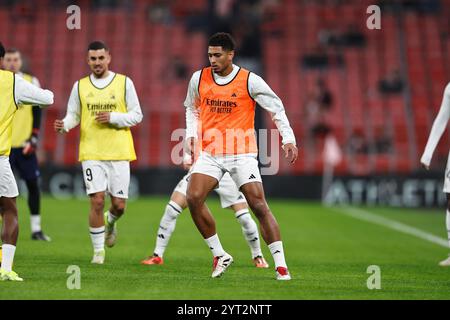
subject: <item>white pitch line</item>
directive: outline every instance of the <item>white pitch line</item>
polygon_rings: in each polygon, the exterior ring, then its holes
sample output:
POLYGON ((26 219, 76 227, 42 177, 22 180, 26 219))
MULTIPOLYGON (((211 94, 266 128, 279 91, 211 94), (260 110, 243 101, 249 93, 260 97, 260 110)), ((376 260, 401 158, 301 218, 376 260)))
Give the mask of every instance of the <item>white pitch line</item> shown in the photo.
POLYGON ((343 206, 345 207, 339 207, 329 208, 337 210, 341 213, 352 217, 361 220, 369 222, 383 226, 403 233, 411 235, 424 240, 428 241, 446 248, 450 248, 447 239, 442 238, 429 233, 394 220, 389 219, 372 213, 368 211, 359 208, 351 207, 343 206))

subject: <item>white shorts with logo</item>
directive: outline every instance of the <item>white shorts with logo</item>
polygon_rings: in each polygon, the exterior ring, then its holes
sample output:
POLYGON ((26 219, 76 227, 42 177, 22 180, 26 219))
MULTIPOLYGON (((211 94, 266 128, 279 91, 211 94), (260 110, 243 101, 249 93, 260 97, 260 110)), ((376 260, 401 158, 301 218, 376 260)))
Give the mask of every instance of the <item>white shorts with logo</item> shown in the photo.
POLYGON ((19 195, 17 184, 13 172, 12 172, 8 156, 0 156, 0 197, 14 198, 19 195))
POLYGON ((450 151, 449 154, 446 167, 444 181, 443 192, 446 193, 450 193, 450 151))
POLYGON ((127 199, 130 181, 130 166, 129 161, 109 161, 87 160, 82 162, 83 174, 87 195, 99 192, 107 192, 114 197, 127 199))
MULTIPOLYGON (((219 195, 222 208, 227 208, 233 205, 241 203, 246 203, 246 200, 244 196, 238 189, 235 183, 232 179, 227 172, 219 182, 218 187, 213 190, 219 195)), ((184 176, 177 185, 174 190, 186 196, 187 188, 191 172, 190 172, 184 176)))
POLYGON ((239 189, 240 189, 242 185, 253 182, 262 182, 262 181, 258 165, 257 154, 251 154, 230 155, 220 156, 213 156, 205 152, 202 152, 197 160, 194 164, 192 169, 192 173, 201 173, 212 177, 219 181, 220 181, 225 173, 229 173, 239 189))

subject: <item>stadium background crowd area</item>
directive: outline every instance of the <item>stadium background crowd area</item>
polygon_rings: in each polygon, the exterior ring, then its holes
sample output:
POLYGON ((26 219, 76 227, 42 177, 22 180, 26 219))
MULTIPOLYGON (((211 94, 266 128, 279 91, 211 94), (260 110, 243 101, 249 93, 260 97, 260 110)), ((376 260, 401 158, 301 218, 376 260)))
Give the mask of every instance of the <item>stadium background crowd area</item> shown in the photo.
MULTIPOLYGON (((323 170, 323 142, 326 135, 334 135, 343 153, 343 159, 334 170, 339 175, 411 174, 420 170, 419 159, 442 99, 442 94, 450 73, 450 0, 411 1, 333 0, 312 1, 304 0, 215 0, 171 1, 115 0, 43 1, 12 0, 0 2, 0 28, 4 45, 20 49, 27 61, 26 71, 38 77, 44 87, 51 88, 55 94, 55 105, 44 112, 38 156, 44 169, 53 166, 71 167, 77 164, 78 128, 64 137, 55 134, 50 123, 64 116, 70 90, 75 80, 89 72, 84 58, 86 45, 93 39, 102 39, 110 46, 112 55, 111 70, 129 75, 134 81, 145 118, 133 131, 138 159, 132 166, 136 169, 175 169, 170 157, 175 142, 169 141, 173 130, 185 127, 184 99, 190 74, 208 64, 205 47, 208 36, 218 30, 231 32, 237 40, 238 47, 236 63, 262 75, 282 100, 301 149, 300 159, 293 167, 281 160, 279 175, 321 175, 323 170), (66 7, 75 3, 81 7, 81 30, 69 30, 66 26, 66 7), (367 7, 372 4, 381 6, 381 30, 370 30, 366 27, 367 7)), ((441 173, 447 159, 449 136, 446 132, 434 155, 432 169, 441 173)), ((268 114, 259 110, 257 114, 257 128, 274 128, 268 114)))

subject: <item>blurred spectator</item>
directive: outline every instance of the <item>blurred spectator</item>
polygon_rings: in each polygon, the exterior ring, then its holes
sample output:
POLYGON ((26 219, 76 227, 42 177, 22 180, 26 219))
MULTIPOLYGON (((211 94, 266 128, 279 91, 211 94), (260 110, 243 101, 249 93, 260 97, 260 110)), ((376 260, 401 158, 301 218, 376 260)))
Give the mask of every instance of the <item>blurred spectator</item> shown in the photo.
POLYGON ((166 68, 164 68, 164 71, 161 78, 168 82, 173 81, 185 81, 187 80, 189 76, 189 72, 187 64, 182 60, 180 56, 174 56, 168 64, 166 68))
POLYGON ((374 151, 379 154, 386 154, 391 152, 392 150, 392 146, 391 137, 387 135, 385 129, 383 128, 377 128, 374 139, 374 151))
POLYGON ((394 70, 390 72, 389 72, 387 76, 383 79, 380 80, 378 84, 379 91, 384 94, 393 94, 400 93, 402 92, 404 87, 404 83, 400 73, 399 70, 394 70))
POLYGON ((379 5, 382 11, 408 10, 415 11, 419 13, 438 13, 441 8, 441 0, 401 0, 397 1, 387 0, 381 0, 376 4, 379 5))
POLYGON ((210 17, 209 17, 207 12, 205 11, 197 11, 193 10, 195 11, 190 11, 187 15, 185 21, 185 26, 187 31, 190 32, 194 32, 198 31, 202 32, 209 33, 209 27, 210 17))
POLYGON ((302 66, 305 68, 323 68, 328 67, 329 64, 328 57, 323 47, 319 46, 317 46, 309 53, 304 55, 302 59, 302 66))
POLYGON ((232 34, 233 25, 232 25, 235 18, 233 10, 233 7, 235 3, 235 0, 209 0, 208 5, 208 12, 207 16, 209 19, 209 36, 217 32, 226 32, 232 34))
POLYGON ((349 25, 346 31, 343 36, 343 44, 350 47, 361 47, 365 45, 366 44, 366 40, 364 34, 360 31, 358 27, 354 25, 349 25))
POLYGON ((233 33, 235 37, 237 45, 236 52, 236 63, 241 66, 257 74, 262 75, 261 55, 262 49, 261 37, 262 37, 260 28, 262 19, 262 7, 259 0, 244 0, 236 3, 234 11, 237 16, 237 18, 233 26, 233 33))
POLYGON ((326 46, 337 46, 342 44, 342 37, 338 30, 334 28, 330 27, 325 27, 318 32, 318 40, 321 45, 326 46))
POLYGON ((11 8, 12 6, 11 12, 11 16, 12 16, 14 20, 26 20, 31 21, 35 19, 37 10, 35 1, 31 0, 18 0, 10 3, 11 8))
POLYGON ((171 24, 174 20, 172 16, 171 11, 170 5, 168 1, 160 0, 156 2, 149 6, 148 11, 148 15, 150 22, 160 24, 171 24))
POLYGON ((311 148, 315 146, 318 139, 325 137, 331 130, 328 119, 329 112, 332 108, 333 98, 331 92, 327 87, 324 80, 322 78, 318 78, 316 82, 313 90, 309 95, 305 104, 305 118, 308 125, 308 143, 311 148))
POLYGON ((315 93, 316 97, 320 104, 320 107, 322 111, 328 111, 332 108, 333 99, 332 95, 323 78, 318 78, 316 82, 315 93))
POLYGON ((349 138, 347 145, 347 152, 350 154, 367 154, 368 152, 368 145, 366 139, 366 138, 362 129, 354 129, 354 130, 349 138))
POLYGON ((92 5, 96 8, 116 8, 118 4, 118 0, 93 0, 92 3, 92 5))
POLYGON ((324 81, 323 78, 318 78, 315 83, 315 86, 308 98, 305 109, 307 114, 308 123, 316 123, 325 121, 324 117, 327 112, 331 110, 333 102, 333 98, 331 93, 324 81))
POLYGON ((403 0, 402 2, 402 6, 407 9, 415 10, 419 12, 436 12, 439 8, 439 0, 403 0))
POLYGON ((331 24, 328 24, 318 32, 318 40, 321 45, 326 46, 341 46, 356 47, 360 47, 365 45, 366 41, 364 34, 359 30, 357 26, 353 25, 348 25, 345 31, 343 30, 339 30, 339 25, 335 26, 331 24))
POLYGON ((188 68, 187 66, 180 57, 176 56, 174 59, 173 67, 173 71, 174 75, 177 80, 184 80, 188 78, 188 68))

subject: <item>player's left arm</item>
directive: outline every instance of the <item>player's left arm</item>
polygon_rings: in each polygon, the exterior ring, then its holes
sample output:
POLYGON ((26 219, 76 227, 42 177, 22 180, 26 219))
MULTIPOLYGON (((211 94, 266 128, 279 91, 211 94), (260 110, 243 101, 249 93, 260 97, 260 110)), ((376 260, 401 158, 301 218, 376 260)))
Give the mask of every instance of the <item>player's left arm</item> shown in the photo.
POLYGON ((248 85, 249 94, 257 103, 259 105, 270 113, 273 120, 282 138, 282 147, 285 152, 285 158, 290 157, 290 162, 293 163, 298 159, 298 149, 296 145, 296 139, 285 112, 283 104, 280 98, 278 97, 264 80, 256 74, 250 73, 248 85))
POLYGON ((443 96, 442 103, 437 116, 433 123, 432 127, 425 149, 420 161, 423 167, 424 167, 428 170, 431 162, 432 156, 437 145, 439 141, 447 126, 448 121, 450 118, 450 82, 445 88, 443 96))
POLYGON ((101 112, 96 115, 96 120, 101 123, 110 123, 120 128, 127 127, 131 127, 136 125, 142 121, 143 117, 139 101, 135 87, 131 79, 127 77, 126 80, 126 96, 125 96, 127 107, 127 113, 113 112, 101 112))

